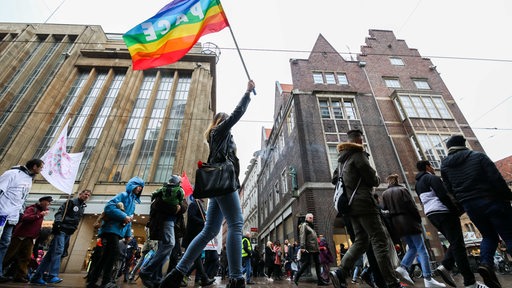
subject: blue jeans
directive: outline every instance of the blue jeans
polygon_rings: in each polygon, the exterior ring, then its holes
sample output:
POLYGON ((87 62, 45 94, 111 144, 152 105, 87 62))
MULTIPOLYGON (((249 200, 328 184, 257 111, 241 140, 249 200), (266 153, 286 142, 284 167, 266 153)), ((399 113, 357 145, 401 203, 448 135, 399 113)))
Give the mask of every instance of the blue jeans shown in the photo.
POLYGON ((58 233, 53 235, 53 238, 50 244, 48 252, 45 255, 34 274, 34 279, 41 278, 47 271, 49 276, 58 276, 60 271, 61 258, 64 251, 64 247, 66 242, 70 236, 63 232, 58 233))
POLYGON ((509 201, 502 201, 486 199, 477 199, 473 200, 462 202, 463 206, 470 219, 476 226, 482 235, 482 241, 480 245, 480 263, 492 267, 494 266, 494 262, 493 258, 498 245, 499 235, 504 240, 507 247, 507 253, 512 256, 512 208, 509 201))
POLYGON ((11 240, 13 230, 15 226, 16 225, 11 225, 6 223, 1 236, 0 241, 0 276, 3 276, 3 268, 2 264, 7 250, 11 240))
MULTIPOLYGON (((243 219, 238 192, 236 191, 219 197, 210 198, 206 215, 206 222, 203 229, 194 239, 190 244, 182 258, 176 267, 176 269, 185 275, 192 265, 194 261, 200 254, 209 241, 216 237, 220 231, 224 216, 228 226, 226 246, 227 257, 228 261, 230 278, 235 279, 242 278, 242 259, 241 255, 242 245, 242 233, 243 219)), ((221 246, 221 243, 216 244, 221 246)))
POLYGON ((163 239, 158 241, 158 248, 153 256, 146 265, 142 268, 140 273, 146 274, 150 274, 152 280, 156 283, 160 282, 163 275, 162 272, 163 266, 170 256, 171 252, 175 246, 174 227, 174 220, 173 220, 163 222, 163 239))
POLYGON ((251 263, 251 257, 249 256, 242 258, 243 264, 242 274, 246 274, 246 283, 250 283, 251 281, 252 268, 251 263))
POLYGON ((422 234, 417 234, 413 235, 408 235, 401 238, 404 240, 408 246, 408 249, 401 262, 401 266, 405 266, 408 270, 411 266, 416 256, 418 256, 418 260, 420 264, 422 271, 423 278, 427 278, 431 277, 431 270, 428 253, 424 244, 424 240, 422 234))

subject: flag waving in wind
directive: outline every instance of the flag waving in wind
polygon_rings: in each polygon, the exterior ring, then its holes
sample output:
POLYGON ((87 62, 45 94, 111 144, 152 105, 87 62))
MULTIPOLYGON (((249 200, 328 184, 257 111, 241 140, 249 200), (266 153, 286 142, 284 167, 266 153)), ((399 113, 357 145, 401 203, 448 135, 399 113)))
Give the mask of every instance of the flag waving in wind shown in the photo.
POLYGON ((56 188, 67 194, 72 194, 73 190, 73 187, 78 171, 83 154, 83 152, 77 153, 67 153, 66 148, 67 140, 68 122, 63 129, 57 140, 51 148, 42 156, 41 160, 43 160, 45 164, 43 169, 41 172, 45 179, 56 188))
POLYGON ((127 46, 131 56, 134 70, 142 70, 174 63, 186 55, 202 35, 217 32, 221 30, 229 25, 219 0, 175 0, 164 7, 154 16, 133 28, 122 36, 127 46))

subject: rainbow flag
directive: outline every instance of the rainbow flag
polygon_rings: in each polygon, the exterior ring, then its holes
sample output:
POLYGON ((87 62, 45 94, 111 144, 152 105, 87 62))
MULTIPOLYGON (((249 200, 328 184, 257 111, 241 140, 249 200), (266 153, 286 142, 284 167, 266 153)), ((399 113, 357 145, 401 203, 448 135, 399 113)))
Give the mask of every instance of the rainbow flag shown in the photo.
POLYGON ((171 64, 181 59, 192 48, 202 35, 220 31, 229 25, 219 0, 175 0, 164 7, 154 16, 136 26, 123 35, 123 39, 127 46, 131 56, 134 70, 142 70, 164 65, 171 64))

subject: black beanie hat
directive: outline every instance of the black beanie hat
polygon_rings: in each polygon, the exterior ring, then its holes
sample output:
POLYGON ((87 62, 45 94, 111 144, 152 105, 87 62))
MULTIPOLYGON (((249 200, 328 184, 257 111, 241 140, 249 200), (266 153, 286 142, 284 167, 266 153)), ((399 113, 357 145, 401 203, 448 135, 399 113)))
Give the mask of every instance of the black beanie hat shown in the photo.
POLYGON ((465 146, 466 139, 461 135, 454 135, 450 137, 446 143, 447 148, 449 149, 450 147, 457 146, 465 146))

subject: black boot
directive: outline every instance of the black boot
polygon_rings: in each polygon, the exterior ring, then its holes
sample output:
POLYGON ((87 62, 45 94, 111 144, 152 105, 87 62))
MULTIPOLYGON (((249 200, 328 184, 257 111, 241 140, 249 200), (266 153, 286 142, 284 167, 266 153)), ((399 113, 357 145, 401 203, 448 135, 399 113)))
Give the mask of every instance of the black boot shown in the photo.
POLYGON ((173 269, 170 273, 166 275, 160 284, 160 288, 179 288, 184 276, 181 272, 175 269, 173 269))
POLYGON ((228 285, 227 283, 226 288, 245 288, 245 280, 244 278, 241 278, 237 279, 230 279, 228 285))

